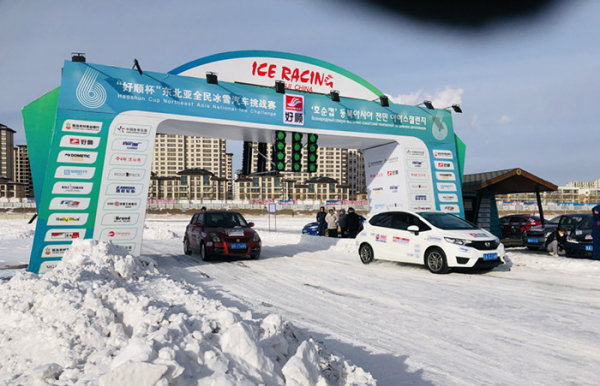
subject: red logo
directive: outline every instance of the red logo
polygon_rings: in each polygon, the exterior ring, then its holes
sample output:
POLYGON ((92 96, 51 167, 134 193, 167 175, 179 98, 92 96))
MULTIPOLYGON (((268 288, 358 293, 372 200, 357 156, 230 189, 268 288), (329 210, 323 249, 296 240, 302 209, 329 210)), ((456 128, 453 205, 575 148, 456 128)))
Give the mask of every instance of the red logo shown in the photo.
POLYGON ((114 237, 115 236, 115 232, 114 231, 110 231, 108 234, 109 237, 114 237))
POLYGON ((297 111, 301 112, 304 110, 303 107, 303 98, 302 96, 292 95, 287 95, 286 93, 285 98, 285 110, 290 111, 297 111))
POLYGON ((70 140, 70 144, 71 144, 74 145, 72 144, 78 145, 80 144, 80 140, 76 138, 71 138, 70 140))

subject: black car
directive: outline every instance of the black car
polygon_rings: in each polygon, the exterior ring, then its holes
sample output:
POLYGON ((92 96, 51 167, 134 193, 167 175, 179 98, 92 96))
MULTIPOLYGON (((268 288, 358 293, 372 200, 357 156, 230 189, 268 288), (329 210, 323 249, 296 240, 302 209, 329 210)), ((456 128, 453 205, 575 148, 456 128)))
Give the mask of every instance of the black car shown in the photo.
POLYGON ((528 229, 523 232, 522 237, 523 244, 529 249, 535 250, 538 249, 546 249, 551 241, 554 240, 554 235, 558 225, 561 216, 557 216, 549 220, 545 220, 543 225, 536 226, 528 229))
POLYGON ((580 214, 566 214, 561 216, 559 220, 558 226, 554 234, 558 241, 559 247, 565 250, 566 257, 592 257, 592 236, 593 218, 592 214, 580 214), (565 232, 563 236, 558 235, 559 230, 564 230, 565 232))

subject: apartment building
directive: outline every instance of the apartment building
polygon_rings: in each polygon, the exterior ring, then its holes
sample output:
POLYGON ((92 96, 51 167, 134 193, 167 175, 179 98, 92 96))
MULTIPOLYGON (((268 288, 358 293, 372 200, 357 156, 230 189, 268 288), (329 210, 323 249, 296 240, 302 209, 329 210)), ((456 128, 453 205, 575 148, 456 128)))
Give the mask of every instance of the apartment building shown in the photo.
POLYGON ((223 200, 232 198, 232 154, 226 152, 226 141, 221 139, 199 137, 171 134, 157 134, 156 138, 153 158, 151 184, 149 190, 149 198, 157 200, 168 200, 187 199, 191 200, 212 199, 223 200))
POLYGON ((18 198, 25 197, 25 188, 26 184, 15 181, 15 162, 14 137, 15 131, 0 123, 0 198, 18 198))
POLYGON ((34 197, 34 190, 29 158, 27 145, 17 145, 14 149, 14 177, 15 181, 21 183, 25 185, 24 190, 25 197, 32 198, 34 197))
MULTIPOLYGON (((296 173, 286 171, 273 176, 269 171, 271 167, 272 147, 269 143, 264 154, 260 154, 256 142, 252 148, 252 165, 250 169, 251 173, 247 176, 238 175, 236 180, 235 199, 242 200, 258 201, 285 200, 356 200, 358 193, 366 191, 363 156, 358 150, 322 147, 318 149, 317 173, 300 172, 296 173), (258 173, 258 162, 261 157, 267 161, 266 173, 262 174, 258 173)), ((291 161, 291 146, 286 146, 286 159, 291 161)), ((307 153, 305 147, 302 152, 305 161, 307 153)), ((302 164, 306 166, 306 161, 302 164)))

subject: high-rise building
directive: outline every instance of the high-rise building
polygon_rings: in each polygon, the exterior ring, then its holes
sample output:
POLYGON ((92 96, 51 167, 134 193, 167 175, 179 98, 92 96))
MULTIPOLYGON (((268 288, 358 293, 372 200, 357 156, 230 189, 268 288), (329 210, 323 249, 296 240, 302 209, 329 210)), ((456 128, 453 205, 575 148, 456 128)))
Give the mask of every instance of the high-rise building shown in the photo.
POLYGON ((149 194, 149 199, 165 199, 169 200, 184 199, 194 200, 203 199, 216 199, 220 200, 231 198, 232 182, 232 154, 226 152, 226 140, 219 139, 171 134, 156 134, 152 168, 152 176, 149 194))
POLYGON ((291 146, 286 146, 286 160, 289 165, 283 173, 272 174, 272 145, 268 144, 266 148, 266 154, 260 154, 256 142, 252 148, 252 163, 249 176, 238 175, 236 181, 236 199, 241 200, 261 201, 280 200, 355 200, 357 193, 365 191, 365 184, 363 157, 359 150, 324 147, 318 147, 317 171, 313 174, 305 171, 307 152, 306 148, 302 148, 303 160, 303 172, 291 172, 291 159, 292 151, 291 146), (258 174, 258 164, 259 156, 266 160, 266 172, 258 174))
POLYGON ((14 180, 14 137, 15 131, 0 123, 0 175, 9 180, 14 180))
POLYGON ((17 145, 14 149, 14 158, 15 164, 14 169, 15 181, 21 183, 25 184, 25 197, 32 198, 34 197, 33 183, 28 153, 28 149, 26 145, 17 145))
POLYGON ((0 123, 0 198, 20 198, 25 197, 25 188, 26 184, 15 181, 15 161, 14 138, 15 131, 0 123))

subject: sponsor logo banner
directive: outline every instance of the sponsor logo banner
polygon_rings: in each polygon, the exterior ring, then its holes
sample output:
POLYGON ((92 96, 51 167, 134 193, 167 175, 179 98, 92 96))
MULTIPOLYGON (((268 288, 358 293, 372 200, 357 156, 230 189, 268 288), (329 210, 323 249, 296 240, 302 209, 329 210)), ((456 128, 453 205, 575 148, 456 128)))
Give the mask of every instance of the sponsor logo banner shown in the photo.
POLYGON ((416 191, 429 190, 429 184, 424 182, 413 182, 409 183, 409 189, 412 191, 416 191))
POLYGON ((409 171, 408 174, 409 179, 411 179, 415 180, 419 179, 423 180, 428 179, 428 173, 426 172, 409 171))
POLYGON ((110 165, 135 166, 141 166, 145 164, 147 159, 147 155, 133 155, 121 153, 115 153, 110 155, 110 165))
POLYGON ((91 164, 95 162, 97 158, 98 152, 91 152, 71 150, 66 150, 60 152, 58 156, 57 162, 66 163, 80 163, 91 164))
POLYGON ((142 140, 120 139, 114 139, 112 146, 112 150, 123 151, 140 151, 142 152, 147 150, 149 142, 146 140, 142 140))
POLYGON ((81 148, 96 149, 99 145, 100 141, 99 137, 76 136, 70 135, 66 135, 61 138, 60 147, 81 148))
POLYGON ((436 172, 436 178, 439 180, 454 181, 456 180, 455 175, 453 172, 436 172))
POLYGON ((91 179, 94 175, 96 168, 94 167, 87 167, 65 166, 61 166, 56 169, 55 178, 60 178, 83 179, 91 179))
POLYGON ((136 228, 107 228, 102 230, 100 240, 133 240, 136 236, 137 232, 136 228))
POLYGON ((426 161, 425 160, 411 159, 407 159, 407 167, 410 169, 428 169, 428 165, 426 161))
POLYGON ((71 246, 72 245, 68 244, 66 245, 49 245, 44 248, 41 257, 43 258, 62 257, 64 254, 71 246))
POLYGON ((149 135, 151 131, 151 126, 144 125, 128 124, 118 124, 114 129, 114 135, 122 136, 145 137, 149 135))
POLYGON ((440 210, 444 212, 451 213, 459 213, 460 211, 460 209, 458 205, 455 205, 444 204, 440 205, 440 210))
POLYGON ((380 242, 386 243, 387 241, 387 235, 377 234, 375 236, 375 241, 380 242))
POLYGON ((123 184, 113 183, 108 186, 106 193, 108 195, 132 196, 136 196, 141 194, 143 188, 143 184, 121 183, 123 184))
POLYGON ((453 162, 449 161, 436 161, 434 162, 436 169, 450 170, 454 170, 454 167, 453 162))
POLYGON ((62 131, 65 131, 73 133, 81 133, 96 134, 100 132, 102 128, 102 122, 88 121, 76 120, 68 119, 63 124, 62 131))
POLYGON ((427 194, 411 194, 410 197, 412 202, 426 202, 431 200, 427 194))
POLYGON ((453 155, 451 151, 445 150, 439 150, 435 149, 434 148, 433 153, 434 158, 443 159, 453 159, 453 155))
POLYGON ((137 224, 139 218, 139 214, 135 213, 127 214, 108 213, 103 216, 102 225, 132 225, 137 224))
POLYGON ((406 148, 405 151, 406 158, 425 158, 427 153, 425 149, 411 148, 406 148))
POLYGON ((453 183, 437 183, 437 189, 440 191, 444 191, 453 192, 457 191, 456 185, 453 183))
POLYGON ((85 213, 54 213, 49 216, 48 225, 75 225, 80 226, 84 225, 87 221, 89 214, 85 213))
POLYGON ((54 184, 52 192, 54 194, 60 194, 64 193, 73 194, 88 194, 92 191, 93 183, 89 182, 77 182, 59 181, 54 184))
POLYGON ((139 181, 143 179, 145 174, 145 170, 139 169, 124 169, 112 168, 108 174, 108 180, 136 181, 139 181))
POLYGON ((410 239, 399 237, 393 236, 392 242, 395 243, 407 245, 410 243, 410 239))
POLYGON ((442 202, 457 202, 458 200, 458 196, 455 194, 449 194, 443 193, 445 194, 438 194, 439 201, 442 202))
POLYGON ((44 241, 48 242, 61 241, 71 241, 74 239, 85 238, 86 229, 82 228, 73 229, 67 228, 61 229, 52 229, 48 230, 45 236, 44 241))
POLYGON ((56 268, 58 262, 57 260, 55 261, 45 261, 41 263, 39 270, 39 274, 44 274, 56 268))
POLYGON ((130 199, 120 198, 122 199, 107 199, 104 203, 103 210, 112 210, 116 209, 123 210, 133 210, 138 209, 141 203, 141 199, 128 198, 130 199))
POLYGON ((284 102, 284 123, 292 125, 304 125, 304 96, 300 95, 288 94, 283 94, 284 102))
POLYGON ((90 198, 81 198, 61 197, 57 197, 52 199, 50 204, 49 209, 54 210, 84 210, 88 208, 90 202, 90 198))
POLYGON ((420 204, 418 205, 411 205, 411 210, 416 211, 420 211, 433 210, 433 206, 432 205, 428 205, 420 204))

